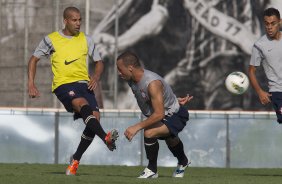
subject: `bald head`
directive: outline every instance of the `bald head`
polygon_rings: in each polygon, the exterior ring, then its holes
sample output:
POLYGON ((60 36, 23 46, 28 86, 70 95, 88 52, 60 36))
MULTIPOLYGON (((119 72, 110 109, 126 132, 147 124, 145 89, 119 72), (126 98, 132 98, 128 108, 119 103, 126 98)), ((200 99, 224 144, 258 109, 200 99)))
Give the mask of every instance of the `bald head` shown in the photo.
POLYGON ((70 18, 71 12, 75 12, 80 14, 80 12, 78 8, 74 7, 69 7, 65 8, 65 9, 63 13, 63 18, 66 19, 70 18))
POLYGON ((131 65, 137 68, 141 67, 141 64, 137 55, 134 53, 130 51, 125 51, 125 52, 118 56, 117 61, 120 60, 122 60, 125 66, 127 66, 131 65))

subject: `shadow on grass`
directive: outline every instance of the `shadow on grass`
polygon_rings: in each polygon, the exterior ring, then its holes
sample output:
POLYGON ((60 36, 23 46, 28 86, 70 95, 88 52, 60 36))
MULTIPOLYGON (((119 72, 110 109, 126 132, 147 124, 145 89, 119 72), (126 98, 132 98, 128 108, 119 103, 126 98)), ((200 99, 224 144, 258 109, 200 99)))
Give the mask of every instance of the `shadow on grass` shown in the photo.
MULTIPOLYGON (((47 174, 60 175, 66 175, 65 172, 44 172, 47 174)), ((86 173, 77 173, 76 176, 89 176, 94 174, 86 173)))
MULTIPOLYGON (((118 174, 107 174, 104 176, 113 177, 123 177, 134 178, 139 179, 137 177, 139 176, 137 175, 132 175, 118 174)), ((159 175, 158 178, 172 178, 172 176, 169 176, 159 175)))

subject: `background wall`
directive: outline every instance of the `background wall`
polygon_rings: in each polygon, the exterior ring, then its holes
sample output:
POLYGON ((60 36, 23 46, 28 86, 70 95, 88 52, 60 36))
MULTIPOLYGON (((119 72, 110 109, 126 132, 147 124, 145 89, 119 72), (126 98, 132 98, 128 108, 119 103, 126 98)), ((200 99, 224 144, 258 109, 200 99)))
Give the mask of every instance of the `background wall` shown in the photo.
MULTIPOLYGON (((244 95, 235 96, 227 92, 224 86, 224 79, 230 72, 237 71, 247 72, 252 43, 264 33, 261 14, 266 7, 273 6, 278 8, 282 5, 281 1, 259 0, 230 0, 226 1, 216 0, 211 1, 197 0, 164 0, 160 1, 146 0, 83 0, 79 1, 69 0, 0 0, 0 80, 1 84, 0 93, 1 98, 0 106, 15 107, 61 107, 60 103, 51 93, 51 85, 52 77, 49 60, 43 58, 38 67, 36 82, 41 93, 41 97, 36 99, 27 99, 27 66, 28 60, 36 47, 43 37, 51 32, 62 28, 62 12, 66 6, 75 6, 80 9, 83 19, 82 30, 93 36, 102 55, 106 66, 102 79, 102 92, 104 108, 138 109, 131 93, 125 83, 115 75, 115 59, 116 55, 127 49, 135 51, 140 57, 145 67, 162 75, 171 85, 178 97, 188 93, 196 97, 189 105, 189 109, 226 110, 272 110, 271 105, 265 106, 260 105, 257 97, 251 88, 244 95)), ((261 68, 258 74, 263 87, 267 90, 267 85, 261 68)))
MULTIPOLYGON (((244 168, 282 168, 282 163, 281 157, 282 149, 282 145, 281 141, 282 133, 281 125, 275 122, 275 113, 265 112, 213 111, 190 111, 190 120, 184 130, 179 134, 184 144, 185 151, 191 162, 191 167, 221 167, 244 168)), ((84 128, 84 124, 80 121, 73 122, 72 117, 70 114, 57 109, 0 109, 0 163, 68 163, 79 142, 81 134, 84 128)), ((140 120, 141 116, 140 111, 124 110, 104 110, 101 114, 101 119, 102 125, 105 130, 109 130, 115 128, 119 130, 120 136, 117 142, 117 148, 114 152, 109 151, 101 140, 97 136, 81 160, 81 164, 110 165, 126 165, 131 166, 142 165, 146 165, 147 161, 143 144, 142 132, 137 134, 131 142, 128 142, 123 133, 128 126, 140 120)), ((164 141, 159 141, 160 147, 158 161, 158 166, 175 166, 178 162, 169 151, 164 141)))

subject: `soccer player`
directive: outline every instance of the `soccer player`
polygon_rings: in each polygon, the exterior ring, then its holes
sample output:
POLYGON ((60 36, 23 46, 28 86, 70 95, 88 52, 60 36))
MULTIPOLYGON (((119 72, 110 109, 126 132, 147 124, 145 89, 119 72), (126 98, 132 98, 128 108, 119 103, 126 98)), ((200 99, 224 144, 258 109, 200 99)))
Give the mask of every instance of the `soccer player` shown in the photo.
POLYGON ((100 116, 99 111, 93 90, 96 86, 104 67, 103 63, 91 37, 87 36, 82 32, 80 32, 81 19, 80 12, 76 7, 67 7, 63 13, 63 21, 65 26, 62 30, 51 33, 44 38, 39 44, 29 61, 28 68, 28 91, 31 98, 39 97, 40 93, 36 87, 34 81, 37 64, 41 57, 46 56, 51 56, 51 60, 53 76, 52 91, 62 103, 68 112, 74 112, 74 119, 82 118, 86 126, 82 134, 80 142, 76 151, 71 157, 70 164, 66 170, 66 175, 75 175, 79 164, 80 159, 93 140, 96 134, 100 137, 112 152, 116 147, 115 142, 118 136, 118 132, 115 129, 106 133, 100 125, 100 116), (95 71, 91 77, 89 78, 87 66, 87 57, 96 62, 95 71))
POLYGON ((266 34, 256 41, 253 47, 252 52, 249 68, 249 75, 250 81, 258 96, 261 103, 264 105, 272 102, 273 107, 276 112, 278 124, 282 124, 282 60, 282 53, 281 55, 282 47, 282 40, 281 36, 280 27, 281 23, 280 14, 278 10, 274 8, 269 8, 264 11, 263 15, 264 23, 266 34), (269 93, 262 89, 256 77, 256 68, 262 64, 268 81, 269 93))
POLYGON ((188 111, 179 104, 184 104, 194 98, 189 96, 177 99, 170 86, 157 74, 143 68, 140 63, 139 58, 132 52, 127 51, 121 54, 117 59, 116 65, 121 78, 127 81, 134 94, 138 104, 142 112, 148 119, 139 122, 134 125, 129 127, 125 130, 124 134, 129 141, 141 130, 144 129, 144 145, 148 161, 148 165, 139 177, 140 178, 158 178, 157 167, 157 161, 159 146, 158 139, 165 140, 169 149, 178 160, 178 165, 172 177, 183 177, 185 168, 188 166, 188 160, 184 152, 183 144, 177 134, 185 127, 189 117, 188 111))

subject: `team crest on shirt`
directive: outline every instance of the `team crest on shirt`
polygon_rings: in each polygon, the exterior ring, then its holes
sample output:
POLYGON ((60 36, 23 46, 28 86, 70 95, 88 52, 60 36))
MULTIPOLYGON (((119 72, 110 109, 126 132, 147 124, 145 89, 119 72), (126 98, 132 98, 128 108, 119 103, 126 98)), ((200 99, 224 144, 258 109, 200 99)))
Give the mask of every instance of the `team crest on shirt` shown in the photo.
POLYGON ((141 89, 140 90, 140 91, 142 98, 146 100, 147 102, 148 98, 145 92, 141 89))
POLYGON ((70 91, 68 92, 69 96, 75 96, 75 92, 74 91, 70 91))

